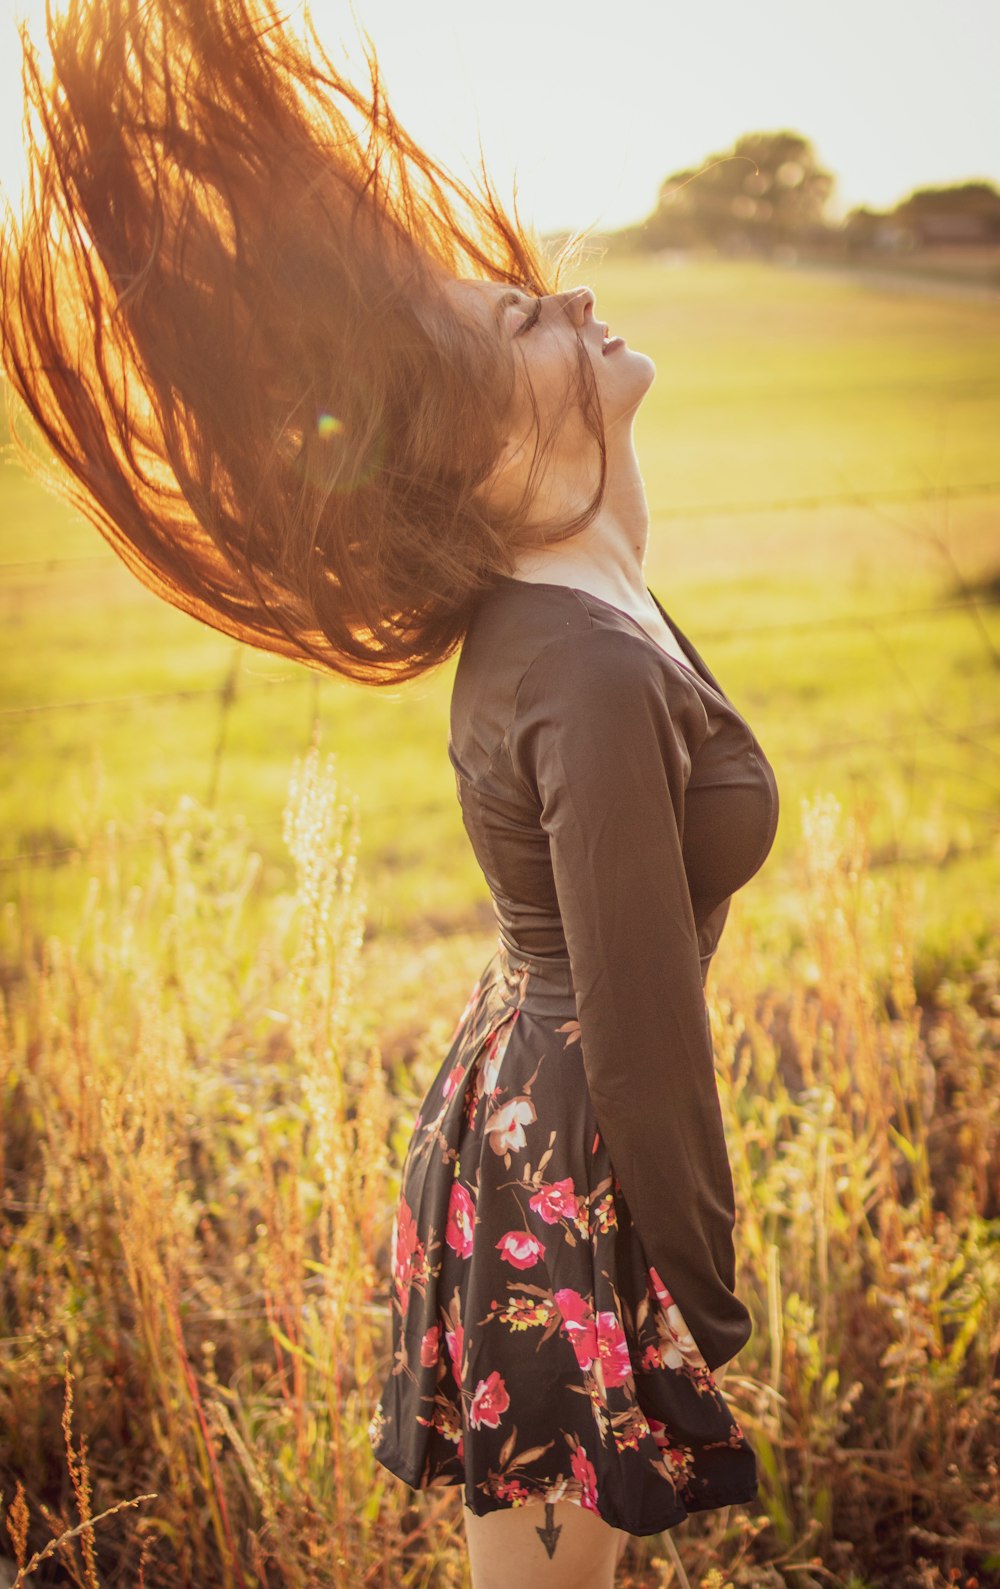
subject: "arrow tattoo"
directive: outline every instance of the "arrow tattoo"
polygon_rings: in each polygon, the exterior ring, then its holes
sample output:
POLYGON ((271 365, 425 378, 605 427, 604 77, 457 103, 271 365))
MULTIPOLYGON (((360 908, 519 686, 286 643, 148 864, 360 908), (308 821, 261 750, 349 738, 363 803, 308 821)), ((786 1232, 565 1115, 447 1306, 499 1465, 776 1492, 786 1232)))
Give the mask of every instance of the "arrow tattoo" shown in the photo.
POLYGON ((561 1531, 561 1526, 555 1526, 553 1521, 554 1503, 545 1502, 545 1528, 535 1528, 547 1550, 549 1558, 553 1557, 559 1535, 561 1531))

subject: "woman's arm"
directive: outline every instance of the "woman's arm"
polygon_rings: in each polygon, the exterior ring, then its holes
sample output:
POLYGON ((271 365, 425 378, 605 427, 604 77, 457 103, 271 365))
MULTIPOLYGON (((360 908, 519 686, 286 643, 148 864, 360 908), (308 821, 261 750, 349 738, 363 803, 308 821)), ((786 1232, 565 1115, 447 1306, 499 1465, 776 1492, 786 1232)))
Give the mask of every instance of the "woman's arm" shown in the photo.
POLYGON ((539 802, 572 969, 586 1074, 598 1123, 649 1262, 673 1296, 710 1369, 732 1359, 752 1333, 749 1313, 735 1294, 734 1193, 718 1093, 695 923, 682 853, 686 783, 708 721, 696 691, 663 667, 638 637, 596 627, 553 641, 536 657, 521 683, 509 743, 515 772, 539 802))

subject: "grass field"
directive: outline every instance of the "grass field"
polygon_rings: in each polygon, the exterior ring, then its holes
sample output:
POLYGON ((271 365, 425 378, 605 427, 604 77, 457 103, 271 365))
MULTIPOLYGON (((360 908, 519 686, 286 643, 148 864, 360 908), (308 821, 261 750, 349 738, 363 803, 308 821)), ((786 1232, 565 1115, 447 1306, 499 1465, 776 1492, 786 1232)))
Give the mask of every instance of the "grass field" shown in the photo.
MULTIPOLYGON (((927 953, 933 961, 981 938, 998 885, 995 813, 1000 782, 994 577, 1000 556, 996 516, 1000 493, 1000 312, 995 305, 892 292, 765 266, 723 264, 674 267, 646 261, 585 263, 575 274, 596 286, 600 315, 655 358, 659 374, 636 426, 651 508, 648 580, 754 725, 775 766, 783 801, 777 842, 763 872, 739 904, 763 925, 781 907, 802 797, 829 788, 849 806, 869 806, 876 864, 909 869, 927 953), (974 605, 954 602, 963 587, 981 592, 974 605)), ((489 934, 487 893, 462 831, 445 749, 451 664, 405 688, 378 691, 325 679, 230 642, 152 598, 116 561, 96 532, 9 462, 0 473, 0 556, 6 777, 0 803, 4 898, 28 897, 42 931, 73 923, 88 871, 77 855, 112 820, 131 829, 187 791, 246 815, 265 862, 262 890, 288 879, 278 816, 291 757, 306 745, 317 712, 323 748, 335 752, 342 784, 359 797, 370 936, 412 942, 453 930, 489 934), (225 711, 219 696, 234 667, 235 697, 225 711)))
MULTIPOLYGON (((148 596, 91 531, 9 464, 0 475, 5 754, 0 1041, 0 1491, 0 1564, 45 1548, 77 1583, 133 1582, 157 1589, 468 1589, 458 1491, 413 1493, 374 1465, 365 1434, 376 1388, 389 1369, 390 1225, 412 1119, 494 938, 485 886, 463 836, 445 747, 451 666, 398 691, 363 690, 240 648, 148 596), (360 888, 349 804, 360 820, 360 888), (301 759, 318 721, 322 754, 301 759)), ((698 1589, 975 1589, 1000 1569, 995 1348, 1000 1318, 1000 958, 998 947, 997 505, 1000 500, 1000 313, 996 306, 757 266, 588 266, 602 318, 656 358, 659 374, 638 426, 652 512, 648 580, 753 724, 776 769, 783 809, 772 856, 736 901, 709 984, 709 1011, 737 1203, 740 1279, 755 1333, 723 1386, 760 1459, 760 1504, 689 1517, 678 1534, 682 1559, 698 1589)), ((662 1535, 629 1541, 620 1589, 681 1585, 662 1535)))

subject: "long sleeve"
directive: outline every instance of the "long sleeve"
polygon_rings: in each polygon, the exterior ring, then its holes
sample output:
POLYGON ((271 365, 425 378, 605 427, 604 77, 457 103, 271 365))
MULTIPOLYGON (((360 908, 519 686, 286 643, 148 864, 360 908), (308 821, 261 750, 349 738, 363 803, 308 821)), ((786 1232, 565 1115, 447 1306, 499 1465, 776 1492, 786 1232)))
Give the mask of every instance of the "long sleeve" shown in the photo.
POLYGON ((686 784, 708 721, 696 690, 667 667, 641 639, 616 630, 595 628, 554 639, 543 648, 522 678, 507 742, 515 774, 540 807, 575 987, 583 1060, 596 1118, 647 1256, 676 1301, 710 1370, 733 1358, 751 1335, 750 1315, 735 1293, 734 1194, 718 1092, 695 922, 682 853, 686 784))

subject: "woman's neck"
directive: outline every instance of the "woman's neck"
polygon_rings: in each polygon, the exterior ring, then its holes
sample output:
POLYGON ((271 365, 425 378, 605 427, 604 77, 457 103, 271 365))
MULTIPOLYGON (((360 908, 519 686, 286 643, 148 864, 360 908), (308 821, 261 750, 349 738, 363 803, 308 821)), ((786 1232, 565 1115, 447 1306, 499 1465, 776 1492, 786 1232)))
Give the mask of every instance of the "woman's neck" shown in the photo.
POLYGON ((576 535, 540 548, 518 552, 513 576, 530 582, 559 583, 586 590, 623 609, 648 610, 651 605, 643 567, 647 548, 649 513, 644 487, 630 435, 626 446, 609 436, 606 488, 603 502, 593 521, 576 535))

